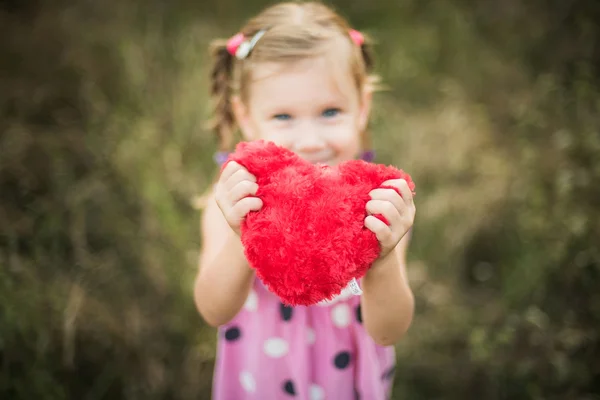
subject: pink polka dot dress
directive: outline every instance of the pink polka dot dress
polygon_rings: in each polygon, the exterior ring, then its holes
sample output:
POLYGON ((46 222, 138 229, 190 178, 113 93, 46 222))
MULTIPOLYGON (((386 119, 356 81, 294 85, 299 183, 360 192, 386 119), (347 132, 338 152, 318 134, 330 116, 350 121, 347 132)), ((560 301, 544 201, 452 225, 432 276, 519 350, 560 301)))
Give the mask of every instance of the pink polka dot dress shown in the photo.
POLYGON ((389 398, 395 369, 395 347, 377 346, 367 333, 362 323, 360 304, 360 298, 346 290, 333 300, 308 307, 286 307, 257 278, 242 310, 231 322, 219 328, 219 335, 212 396, 213 400, 276 400, 280 399, 333 400, 359 399, 376 400, 389 398))

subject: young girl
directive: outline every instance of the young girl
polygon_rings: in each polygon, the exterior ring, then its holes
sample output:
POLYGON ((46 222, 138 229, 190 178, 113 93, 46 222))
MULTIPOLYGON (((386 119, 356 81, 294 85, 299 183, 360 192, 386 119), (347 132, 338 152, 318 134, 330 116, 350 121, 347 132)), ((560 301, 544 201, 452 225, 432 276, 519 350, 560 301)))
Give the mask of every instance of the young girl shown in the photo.
MULTIPOLYGON (((405 254, 415 213, 411 192, 403 179, 384 182, 399 189, 401 196, 395 190, 379 188, 372 191, 365 212, 365 226, 375 234, 381 244, 381 255, 361 281, 362 295, 356 296, 345 291, 335 299, 310 307, 286 307, 259 281, 245 259, 240 239, 240 223, 248 212, 260 210, 262 203, 256 196, 256 178, 240 165, 232 162, 222 172, 210 195, 202 220, 202 246, 199 272, 195 285, 195 302, 200 313, 211 326, 218 327, 219 335, 213 394, 215 400, 270 399, 384 399, 390 395, 395 365, 394 345, 410 326, 413 313, 413 297, 405 272, 405 254), (371 215, 383 214, 389 222, 389 226, 371 215)), ((213 77, 212 93, 217 101, 215 127, 225 150, 232 146, 234 127, 238 127, 245 141, 264 139, 288 148, 309 161, 334 165, 368 153, 364 146, 374 80, 370 75, 372 64, 369 47, 363 36, 327 7, 318 3, 284 3, 267 8, 228 41, 217 45, 213 77)))

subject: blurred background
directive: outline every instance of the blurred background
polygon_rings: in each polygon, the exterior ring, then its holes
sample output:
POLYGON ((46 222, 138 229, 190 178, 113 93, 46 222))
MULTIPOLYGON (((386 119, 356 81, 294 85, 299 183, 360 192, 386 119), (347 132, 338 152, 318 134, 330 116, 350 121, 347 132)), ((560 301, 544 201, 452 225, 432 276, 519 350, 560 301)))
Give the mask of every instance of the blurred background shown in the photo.
MULTIPOLYGON (((192 287, 200 244, 198 200, 217 172, 212 157, 217 142, 204 126, 208 116, 209 40, 234 34, 244 20, 271 2, 260 0, 126 0, 1 0, 0 9, 0 399, 178 399, 209 399, 217 333, 203 323, 193 304, 192 287)), ((417 185, 417 217, 408 273, 417 298, 417 313, 411 330, 399 344, 394 399, 600 399, 600 3, 594 0, 429 0, 338 0, 331 3, 357 28, 376 38, 377 70, 388 87, 377 95, 373 121, 374 145, 380 163, 393 163, 411 173, 417 185)))

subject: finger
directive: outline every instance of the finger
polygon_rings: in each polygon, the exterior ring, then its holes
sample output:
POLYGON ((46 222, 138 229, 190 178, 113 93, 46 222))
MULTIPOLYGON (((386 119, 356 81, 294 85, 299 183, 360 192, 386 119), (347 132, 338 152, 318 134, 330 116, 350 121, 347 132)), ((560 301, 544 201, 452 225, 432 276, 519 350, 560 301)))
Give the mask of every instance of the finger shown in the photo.
POLYGON ((399 187, 401 194, 402 197, 406 203, 412 204, 414 200, 413 192, 410 188, 407 181, 401 178, 399 187))
POLYGON ((413 202, 413 193, 405 179, 395 179, 393 180, 389 180, 382 183, 382 187, 388 186, 393 188, 399 191, 399 193, 404 200, 404 201, 409 203, 413 202))
POLYGON ((243 181, 257 182, 256 177, 248 172, 244 167, 240 166, 238 170, 233 173, 225 182, 225 187, 229 190, 231 190, 239 183, 243 181))
POLYGON ((372 200, 380 200, 387 201, 391 203, 395 206, 398 211, 404 206, 402 197, 393 189, 381 188, 372 190, 369 194, 372 200))
POLYGON ((220 177, 220 181, 225 182, 237 171, 242 167, 241 165, 234 161, 229 161, 221 173, 220 177))
POLYGON ((386 243, 391 240, 393 234, 389 226, 388 226, 383 222, 377 218, 369 214, 365 219, 364 223, 367 228, 375 234, 379 242, 386 243))
MULTIPOLYGON (((379 200, 371 200, 367 202, 366 209, 369 215, 374 215, 379 214, 383 215, 388 222, 392 225, 396 225, 401 223, 401 215, 399 210, 391 203, 387 201, 379 200)), ((405 205, 402 206, 405 207, 405 205)))
POLYGON ((258 188, 258 184, 252 181, 248 180, 244 180, 237 183, 228 193, 228 197, 231 202, 234 203, 248 196, 252 195, 256 195, 258 188))
POLYGON ((241 220, 251 211, 257 211, 261 209, 263 205, 262 199, 255 197, 247 197, 237 202, 232 208, 231 211, 235 219, 241 220))

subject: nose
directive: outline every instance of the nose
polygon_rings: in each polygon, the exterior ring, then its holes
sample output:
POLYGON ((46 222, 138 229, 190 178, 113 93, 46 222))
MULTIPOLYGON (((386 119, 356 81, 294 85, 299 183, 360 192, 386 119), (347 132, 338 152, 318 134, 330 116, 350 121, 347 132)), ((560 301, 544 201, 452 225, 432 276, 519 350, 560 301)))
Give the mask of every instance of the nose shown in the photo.
POLYGON ((326 142, 323 135, 320 131, 319 127, 311 123, 306 123, 298 127, 299 128, 297 133, 295 143, 294 145, 296 152, 306 154, 321 151, 326 147, 326 142))

